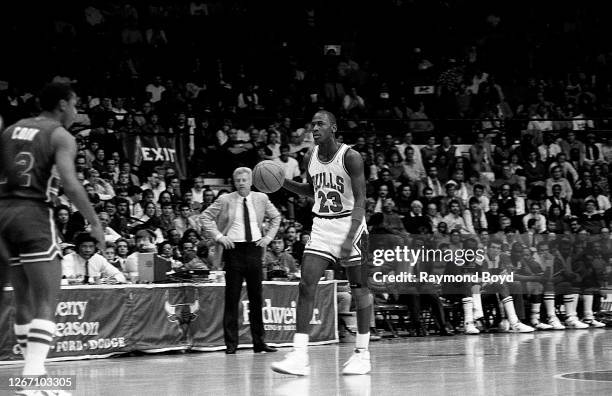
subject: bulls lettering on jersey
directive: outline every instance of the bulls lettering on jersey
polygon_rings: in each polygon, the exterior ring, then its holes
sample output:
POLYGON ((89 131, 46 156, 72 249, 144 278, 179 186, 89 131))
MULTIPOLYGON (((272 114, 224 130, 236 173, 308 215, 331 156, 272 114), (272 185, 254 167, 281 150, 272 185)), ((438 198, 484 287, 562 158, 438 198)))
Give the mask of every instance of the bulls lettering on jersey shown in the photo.
POLYGON ((330 162, 325 162, 321 161, 318 156, 318 152, 319 146, 315 146, 312 152, 308 168, 308 173, 311 179, 314 189, 314 194, 315 202, 313 206, 313 213, 321 217, 335 217, 350 214, 353 210, 355 201, 352 189, 351 178, 345 166, 344 162, 345 154, 350 148, 348 145, 342 144, 330 162))
POLYGON ((59 177, 55 164, 54 152, 51 142, 51 136, 53 131, 62 125, 58 122, 45 117, 36 117, 22 120, 7 128, 0 137, 0 199, 15 198, 30 199, 50 203, 57 194, 59 177))

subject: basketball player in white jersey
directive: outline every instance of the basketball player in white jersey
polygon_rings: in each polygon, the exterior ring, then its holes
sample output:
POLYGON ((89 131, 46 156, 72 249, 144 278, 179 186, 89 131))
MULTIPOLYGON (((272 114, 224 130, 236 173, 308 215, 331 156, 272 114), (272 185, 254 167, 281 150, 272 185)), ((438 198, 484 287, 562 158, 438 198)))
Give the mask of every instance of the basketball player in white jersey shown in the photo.
POLYGON ((350 359, 345 363, 342 373, 346 375, 368 374, 371 370, 370 355, 368 350, 371 309, 373 299, 367 284, 367 265, 361 261, 367 259, 367 229, 365 219, 365 197, 366 185, 362 156, 347 145, 336 142, 335 134, 337 127, 335 116, 327 111, 318 111, 312 119, 313 136, 317 145, 304 157, 308 164, 307 175, 307 183, 301 183, 286 179, 283 185, 286 189, 297 194, 313 197, 315 201, 313 208, 314 217, 311 238, 305 248, 302 265, 297 309, 296 332, 294 336, 294 349, 281 361, 272 364, 272 370, 282 373, 297 375, 309 375, 310 369, 307 348, 309 337, 309 323, 312 317, 315 294, 318 282, 330 263, 338 262, 345 267, 356 307, 358 331, 356 339, 356 348, 350 359))

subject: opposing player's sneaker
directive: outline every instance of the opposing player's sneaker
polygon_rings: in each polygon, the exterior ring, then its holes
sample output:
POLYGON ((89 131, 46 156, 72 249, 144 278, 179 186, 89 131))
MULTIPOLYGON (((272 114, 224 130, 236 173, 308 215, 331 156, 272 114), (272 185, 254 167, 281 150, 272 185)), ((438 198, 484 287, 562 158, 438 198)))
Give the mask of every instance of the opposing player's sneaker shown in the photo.
POLYGON ((274 371, 279 373, 286 374, 301 376, 308 376, 310 373, 309 358, 307 353, 299 351, 294 350, 289 352, 282 361, 272 363, 270 368, 274 371))
POLYGON ((511 331, 517 333, 528 333, 533 332, 536 330, 534 328, 523 323, 519 321, 520 322, 518 322, 511 326, 511 331))
POLYGON ((553 330, 565 330, 566 328, 556 316, 552 318, 549 318, 548 320, 548 324, 551 325, 553 330))
POLYGON ((594 328, 602 328, 606 326, 604 323, 600 322, 593 318, 594 319, 583 319, 583 321, 582 322, 594 328))
POLYGON ((589 328, 589 325, 580 321, 577 317, 569 317, 565 322, 565 323, 566 328, 575 329, 585 329, 589 328))
POLYGON ((531 323, 531 326, 535 328, 537 330, 549 330, 553 329, 553 326, 549 324, 540 322, 541 321, 535 321, 531 323))
POLYGON ((464 333, 467 335, 475 335, 480 334, 480 330, 472 323, 470 323, 465 325, 464 333))
POLYGON ((362 375, 370 373, 371 369, 370 353, 368 350, 360 349, 355 349, 354 353, 344 365, 342 372, 343 375, 362 375))

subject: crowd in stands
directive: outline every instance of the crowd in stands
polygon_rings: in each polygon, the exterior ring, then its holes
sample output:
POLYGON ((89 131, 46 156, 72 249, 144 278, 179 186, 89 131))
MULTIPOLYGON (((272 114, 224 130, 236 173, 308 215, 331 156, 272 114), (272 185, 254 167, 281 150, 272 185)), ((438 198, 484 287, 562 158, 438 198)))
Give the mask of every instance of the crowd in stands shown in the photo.
MULTIPOLYGON (((189 2, 179 6, 157 1, 154 5, 104 3, 57 15, 48 39, 52 53, 69 61, 44 78, 73 83, 80 95, 78 119, 73 129, 78 141, 77 172, 105 227, 107 248, 103 251, 106 261, 130 277, 129 256, 142 243, 156 243, 159 254, 172 260, 176 269, 209 268, 214 242, 203 232, 199 214, 221 195, 231 190, 230 173, 239 166, 253 167, 262 160, 274 160, 284 167, 286 178, 305 180, 304 156, 314 144, 308 121, 317 109, 325 108, 339 115, 339 140, 351 145, 364 158, 367 182, 367 216, 372 234, 393 235, 407 245, 460 248, 470 244, 487 249, 487 268, 521 267, 527 283, 540 283, 530 302, 537 315, 542 297, 564 295, 571 323, 575 324, 575 294, 583 294, 585 320, 592 322, 592 304, 599 304, 599 289, 609 282, 612 255, 609 163, 612 159, 612 135, 606 135, 612 101, 612 87, 606 66, 611 60, 607 48, 593 48, 582 63, 564 53, 564 68, 550 59, 554 40, 537 31, 521 39, 525 46, 506 46, 502 63, 498 54, 521 19, 508 10, 468 16, 464 22, 448 22, 456 7, 445 2, 388 1, 383 8, 392 22, 429 6, 424 22, 414 24, 431 34, 420 42, 412 38, 394 52, 371 51, 374 46, 392 50, 390 43, 369 43, 345 22, 338 22, 345 32, 328 41, 317 32, 327 12, 336 17, 341 7, 305 5, 280 23, 290 33, 284 38, 281 27, 266 27, 265 6, 257 10, 240 2, 189 2), (478 20, 479 37, 462 33, 436 51, 437 45, 452 36, 451 27, 478 20), (206 182, 219 177, 227 187, 213 187, 206 182), (298 30, 312 34, 312 40, 299 41, 298 30), (397 52, 408 53, 409 62, 399 62, 397 52), (152 162, 143 147, 156 149, 152 162), (261 39, 270 31, 274 43, 261 39), (552 271, 545 271, 549 259, 554 262, 552 271), (552 287, 558 283, 569 289, 561 291, 552 287), (337 40, 338 48, 322 48, 337 40)), ((311 225, 312 200, 282 191, 270 196, 283 215, 282 230, 265 255, 265 274, 283 272, 286 278, 296 278, 311 225)), ((37 112, 35 88, 13 71, 0 88, 0 112, 6 125, 37 112)), ((66 250, 74 249, 75 239, 88 225, 62 194, 54 212, 66 250)), ((596 17, 586 12, 578 22, 561 13, 549 15, 552 21, 569 21, 554 38, 569 45, 566 50, 581 49, 572 24, 596 17)), ((401 24, 372 37, 399 37, 401 24)), ((367 14, 355 4, 354 23, 367 14)), ((408 303, 416 316, 421 304, 413 298, 408 303)), ((604 24, 594 24, 590 35, 597 35, 604 24)), ((384 25, 382 15, 375 14, 376 26, 384 25)), ((436 289, 441 296, 462 294, 436 289)))

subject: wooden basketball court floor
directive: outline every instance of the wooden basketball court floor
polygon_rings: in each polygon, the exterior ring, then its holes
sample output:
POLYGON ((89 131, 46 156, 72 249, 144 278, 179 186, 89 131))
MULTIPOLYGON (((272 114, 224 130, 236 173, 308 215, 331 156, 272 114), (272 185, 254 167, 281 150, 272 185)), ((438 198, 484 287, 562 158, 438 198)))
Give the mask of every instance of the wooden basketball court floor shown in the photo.
MULTIPOLYGON (((77 375, 77 389, 74 395, 304 395, 534 395, 612 395, 612 330, 591 329, 523 334, 488 334, 473 336, 406 338, 379 341, 371 344, 373 372, 365 376, 340 376, 341 365, 352 352, 352 344, 344 344, 310 347, 312 374, 308 377, 295 377, 274 373, 269 368, 270 363, 279 359, 288 348, 272 354, 253 354, 251 349, 239 350, 236 355, 227 355, 223 352, 148 355, 95 360, 48 363, 49 374, 77 375)), ((3 375, 19 374, 20 366, 0 366, 3 375)))

